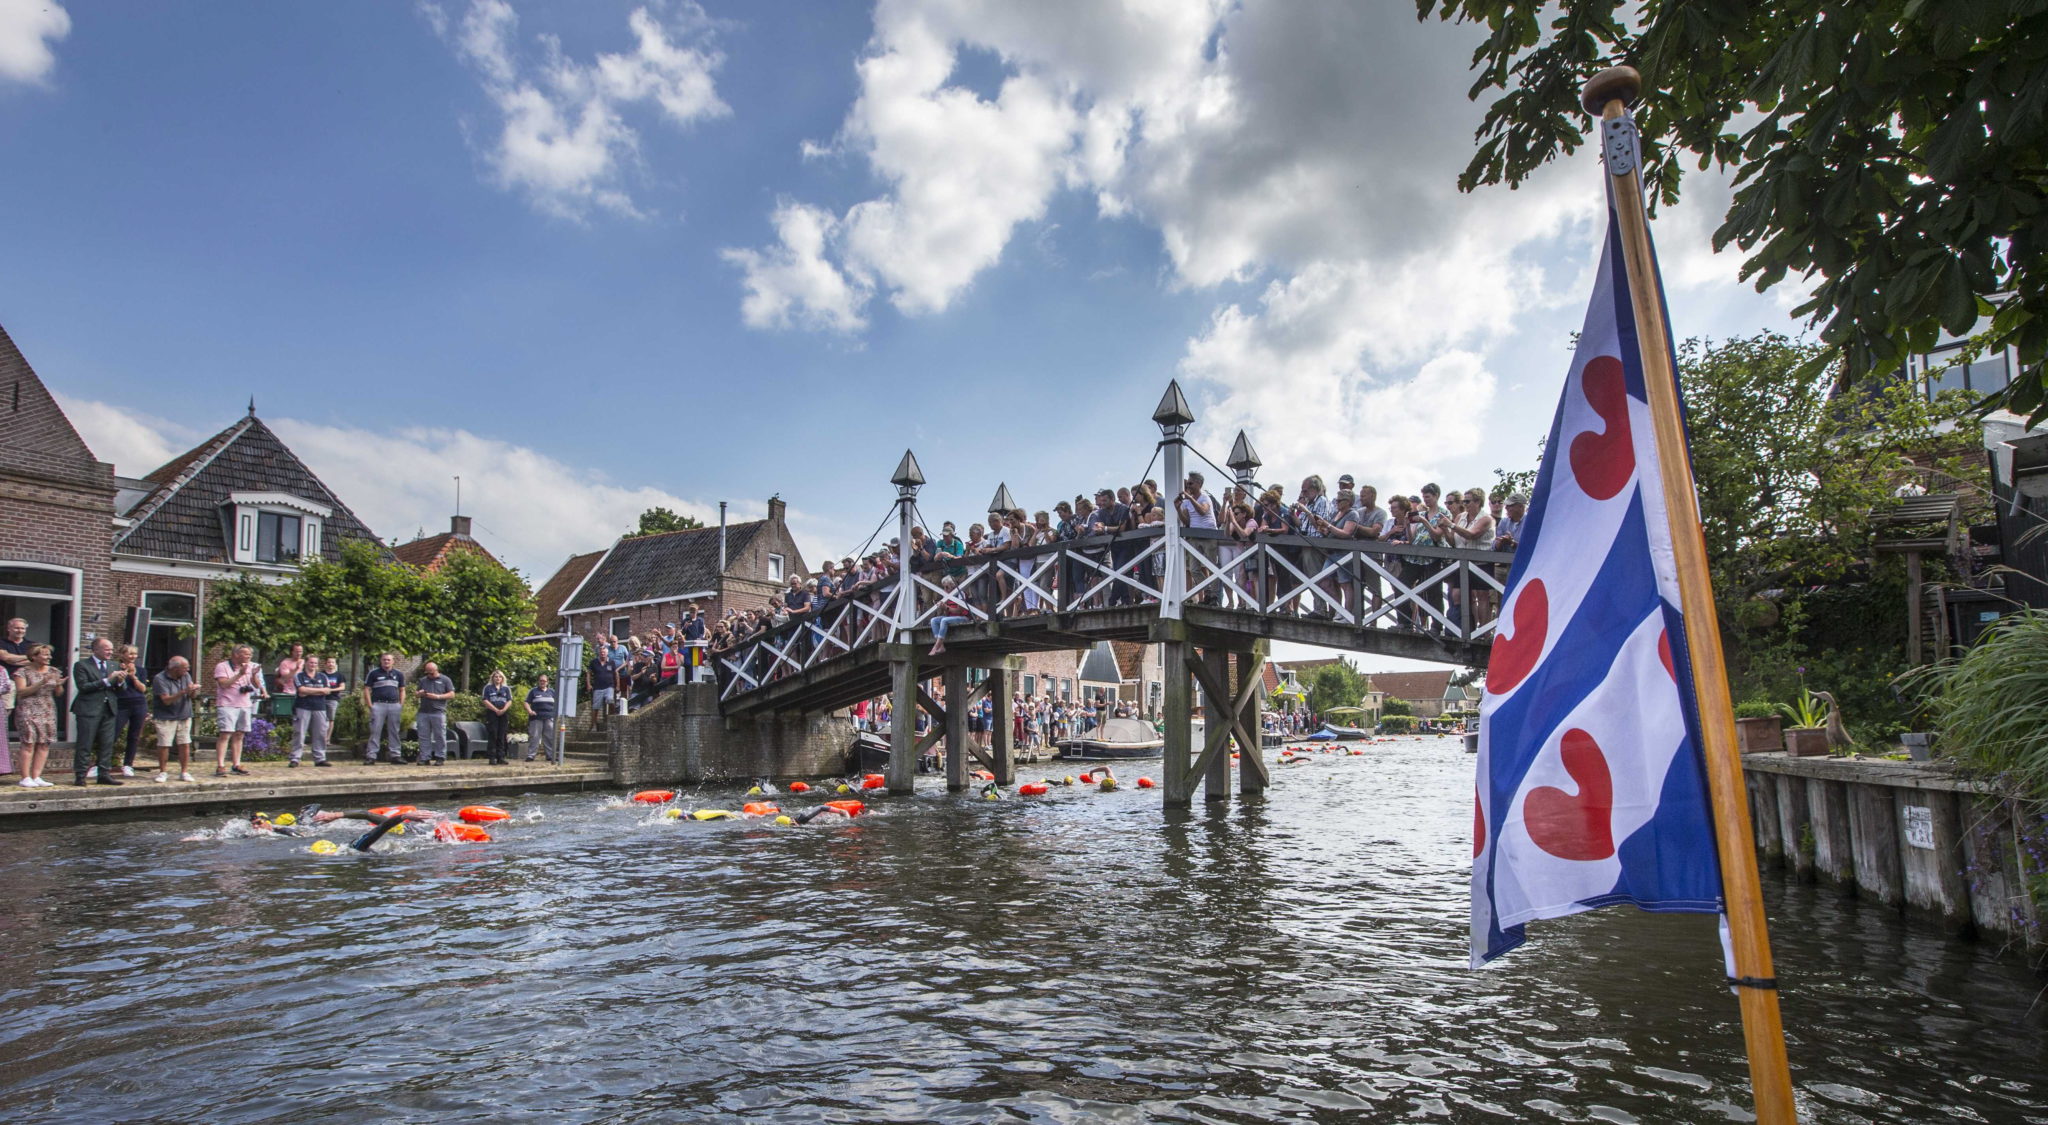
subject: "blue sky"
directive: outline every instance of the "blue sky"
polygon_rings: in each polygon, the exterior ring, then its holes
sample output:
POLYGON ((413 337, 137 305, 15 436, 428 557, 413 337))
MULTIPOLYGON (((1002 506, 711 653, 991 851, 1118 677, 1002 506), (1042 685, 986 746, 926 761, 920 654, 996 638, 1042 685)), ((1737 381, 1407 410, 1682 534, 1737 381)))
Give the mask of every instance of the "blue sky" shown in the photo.
MULTIPOLYGON (((931 482, 920 505, 930 518, 975 518, 1001 480, 1030 508, 1137 475, 1157 438, 1146 417, 1169 377, 1181 377, 1203 418, 1195 440, 1217 459, 1245 425, 1276 479, 1351 471, 1382 486, 1488 485, 1492 468, 1531 465, 1586 297, 1601 181, 1590 157, 1547 170, 1520 191, 1455 192, 1480 109, 1464 101, 1473 28, 1415 23, 1406 4, 888 0, 880 4, 451 0, 422 4, 142 4, 0 0, 0 319, 103 458, 136 474, 232 421, 253 393, 260 412, 382 536, 444 528, 457 473, 483 541, 538 581, 571 552, 598 548, 653 502, 708 515, 726 498, 743 517, 780 491, 809 553, 854 548, 889 506, 888 471, 913 446, 931 482)), ((1724 182, 1696 177, 1698 199, 1661 217, 1657 227, 1680 336, 1788 329, 1793 293, 1752 294, 1705 242, 1727 197, 1724 182)))

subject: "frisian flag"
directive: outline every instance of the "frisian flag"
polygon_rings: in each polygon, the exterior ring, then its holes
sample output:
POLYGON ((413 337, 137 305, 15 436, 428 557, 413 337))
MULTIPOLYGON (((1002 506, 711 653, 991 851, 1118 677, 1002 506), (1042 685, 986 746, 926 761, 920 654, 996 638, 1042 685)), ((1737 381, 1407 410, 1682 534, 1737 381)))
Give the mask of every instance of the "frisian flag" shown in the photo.
POLYGON ((1615 203, 1610 185, 1605 246, 1589 309, 1549 436, 1504 600, 1481 705, 1471 903, 1471 957, 1476 968, 1522 944, 1526 923, 1624 902, 1657 912, 1721 913, 1722 889, 1674 556, 1615 203))

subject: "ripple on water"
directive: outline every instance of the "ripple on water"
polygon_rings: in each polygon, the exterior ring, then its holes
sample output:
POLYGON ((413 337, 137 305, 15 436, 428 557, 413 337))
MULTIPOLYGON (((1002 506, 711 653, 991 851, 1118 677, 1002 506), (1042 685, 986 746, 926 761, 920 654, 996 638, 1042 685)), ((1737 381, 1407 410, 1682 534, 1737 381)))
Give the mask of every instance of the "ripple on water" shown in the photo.
MULTIPOLYGON (((0 937, 0 1120, 421 1121, 950 1121, 1109 1122, 1746 1120, 1746 1078, 1733 1003, 1717 982, 1719 948, 1705 920, 1608 912, 1538 927, 1536 941, 1495 970, 1464 968, 1470 762, 1453 744, 1411 740, 1280 772, 1267 800, 1163 815, 1156 791, 1057 788, 1047 798, 993 802, 937 794, 881 802, 874 816, 782 828, 761 821, 677 822, 621 797, 533 796, 499 801, 514 812, 490 846, 447 846, 410 834, 379 855, 309 856, 303 842, 249 835, 230 825, 94 825, 0 835, 0 871, 10 895, 0 937)), ((1817 887, 1771 886, 1801 1104, 1811 1121, 2048 1120, 2041 1086, 2048 1050, 2029 975, 1817 887)), ((679 797, 682 807, 738 807, 740 789, 708 788, 679 797)), ((820 793, 777 797, 789 809, 827 798, 820 793)))

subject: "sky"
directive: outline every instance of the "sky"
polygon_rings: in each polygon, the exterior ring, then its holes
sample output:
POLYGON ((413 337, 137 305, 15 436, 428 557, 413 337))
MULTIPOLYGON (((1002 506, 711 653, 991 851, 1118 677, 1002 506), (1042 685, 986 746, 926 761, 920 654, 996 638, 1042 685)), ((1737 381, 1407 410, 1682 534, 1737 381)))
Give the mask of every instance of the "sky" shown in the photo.
MULTIPOLYGON (((1412 4, 1328 0, 882 0, 872 5, 799 1, 424 0, 415 4, 0 2, 0 320, 100 457, 138 476, 236 420, 249 403, 374 531, 390 540, 446 529, 457 486, 483 544, 538 584, 570 554, 602 548, 655 504, 714 520, 719 500, 749 519, 779 493, 807 559, 852 552, 891 512, 890 471, 910 447, 929 478, 918 505, 929 521, 978 519, 1000 483, 1030 509, 1140 477, 1159 437, 1148 417, 1169 380, 1180 379, 1199 417, 1191 441, 1219 464, 1242 427, 1277 482, 1349 472, 1381 489, 1492 485, 1494 468, 1533 469, 1592 281, 1602 183, 1591 147, 1511 190, 1456 191, 1483 108, 1465 97, 1479 28, 1414 20, 1412 4)), ((1654 224, 1678 337, 1797 332, 1792 285, 1759 296, 1708 240, 1728 202, 1725 178, 1706 172, 1654 224)))

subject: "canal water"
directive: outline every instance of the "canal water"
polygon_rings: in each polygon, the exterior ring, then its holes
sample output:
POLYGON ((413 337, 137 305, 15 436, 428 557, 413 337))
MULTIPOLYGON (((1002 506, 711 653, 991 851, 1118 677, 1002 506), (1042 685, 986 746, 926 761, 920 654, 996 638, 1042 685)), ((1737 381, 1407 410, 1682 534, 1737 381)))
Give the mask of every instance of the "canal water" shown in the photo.
MULTIPOLYGON (((1709 920, 1611 910, 1539 927, 1531 945, 1484 973, 1464 966, 1472 761, 1453 740, 1413 739, 1279 769, 1266 800, 1166 816, 1155 791, 1058 789, 1048 798, 919 797, 881 801, 874 815, 802 825, 661 820, 642 807, 589 795, 506 798, 517 816, 490 845, 438 845, 411 834, 380 855, 315 856, 303 842, 219 832, 219 819, 84 825, 0 832, 0 1121, 361 1122, 970 1121, 974 1122, 1745 1121, 1741 1036, 1709 920)), ((2048 1121, 2048 1013, 2038 977, 1978 946, 1945 941, 1824 888, 1768 884, 1795 1078, 1807 1119, 1820 1122, 2048 1121)), ((687 807, 738 805, 732 789, 683 795, 687 807)))

